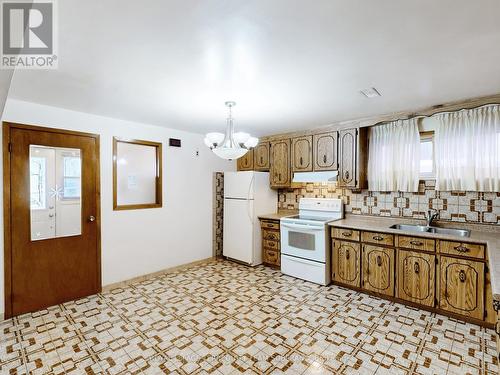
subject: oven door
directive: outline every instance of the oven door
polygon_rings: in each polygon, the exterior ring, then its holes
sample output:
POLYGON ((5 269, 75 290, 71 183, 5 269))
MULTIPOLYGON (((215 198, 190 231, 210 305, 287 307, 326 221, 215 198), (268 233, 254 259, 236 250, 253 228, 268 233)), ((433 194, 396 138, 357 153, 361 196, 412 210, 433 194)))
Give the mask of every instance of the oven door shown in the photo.
POLYGON ((311 225, 281 221, 280 225, 281 237, 281 253, 292 256, 324 263, 326 259, 325 230, 325 225, 311 225))

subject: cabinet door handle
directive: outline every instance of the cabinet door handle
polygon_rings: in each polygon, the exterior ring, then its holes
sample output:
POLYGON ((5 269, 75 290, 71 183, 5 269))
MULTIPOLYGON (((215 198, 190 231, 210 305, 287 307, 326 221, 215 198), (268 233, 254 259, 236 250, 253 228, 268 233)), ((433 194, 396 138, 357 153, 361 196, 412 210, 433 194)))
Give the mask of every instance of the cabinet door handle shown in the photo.
POLYGON ((349 260, 350 257, 350 253, 348 248, 346 251, 346 260, 349 260))
POLYGON ((466 273, 462 270, 460 270, 459 273, 459 279, 462 283, 466 281, 466 273))
POLYGON ((417 275, 418 274, 420 269, 419 264, 420 263, 416 262, 414 264, 414 271, 417 275))
POLYGON ((342 236, 346 237, 350 237, 352 236, 352 232, 342 232, 342 236))
POLYGON ((278 178, 281 183, 281 173, 278 174, 279 177, 278 178))
POLYGON ((380 255, 378 255, 376 259, 377 265, 380 267, 382 264, 382 259, 380 255))
POLYGON ((300 157, 300 165, 303 165, 303 157, 300 157))
POLYGON ((346 180, 350 179, 349 178, 349 171, 346 171, 344 174, 346 180))
POLYGON ((372 240, 381 241, 383 240, 383 237, 381 236, 373 236, 372 238, 374 239, 372 240))
POLYGON ((410 245, 411 244, 415 246, 422 246, 423 244, 423 242, 417 241, 410 241, 410 245))
POLYGON ((261 166, 263 163, 263 158, 264 157, 260 156, 260 160, 261 166))
POLYGON ((324 155, 323 156, 323 162, 326 163, 327 162, 327 158, 326 154, 324 155))
POLYGON ((462 245, 461 245, 454 247, 455 250, 462 253, 465 253, 470 251, 470 249, 462 245))

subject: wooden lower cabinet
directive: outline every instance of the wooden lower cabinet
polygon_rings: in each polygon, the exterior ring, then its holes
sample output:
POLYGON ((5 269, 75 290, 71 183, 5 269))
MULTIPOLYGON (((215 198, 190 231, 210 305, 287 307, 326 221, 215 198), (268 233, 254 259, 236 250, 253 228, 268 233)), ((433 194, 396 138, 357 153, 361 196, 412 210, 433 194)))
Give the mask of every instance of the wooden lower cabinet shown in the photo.
MULTIPOLYGON (((491 287, 490 274, 487 268, 488 256, 485 244, 466 243, 425 237, 402 235, 333 226, 331 231, 332 251, 332 281, 336 284, 372 293, 390 300, 405 303, 438 313, 493 328, 497 317, 493 309, 493 297, 491 287)), ((497 325, 500 334, 500 321, 497 325)))
POLYGON ((363 244, 362 271, 363 279, 363 283, 362 287, 367 290, 389 296, 394 296, 394 269, 395 249, 368 245, 363 244))
POLYGON ((358 243, 335 240, 333 242, 333 273, 332 278, 337 282, 356 287, 360 287, 361 266, 360 251, 360 244, 358 243))
POLYGON ((397 293, 397 297, 409 301, 427 306, 434 307, 435 303, 435 271, 436 267, 435 262, 436 256, 433 254, 409 251, 398 249, 397 293))
POLYGON ((445 256, 440 257, 440 284, 439 307, 444 310, 473 318, 482 320, 484 317, 484 263, 476 261, 468 260, 445 256))
POLYGON ((262 252, 263 264, 269 266, 276 268, 280 267, 281 254, 280 253, 280 224, 279 220, 261 219, 260 223, 261 223, 262 252))

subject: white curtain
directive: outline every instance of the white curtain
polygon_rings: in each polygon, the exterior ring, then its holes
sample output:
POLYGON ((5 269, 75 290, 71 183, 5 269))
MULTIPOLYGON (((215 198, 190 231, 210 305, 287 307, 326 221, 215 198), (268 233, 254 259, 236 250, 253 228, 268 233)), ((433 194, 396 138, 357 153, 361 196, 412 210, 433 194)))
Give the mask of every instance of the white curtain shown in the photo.
POLYGON ((436 189, 444 191, 448 190, 494 192, 500 192, 500 106, 490 106, 475 109, 435 115, 439 122, 435 134, 436 189))
POLYGON ((414 192, 418 191, 419 178, 420 148, 420 137, 418 127, 417 119, 411 119, 409 120, 400 120, 386 124, 370 128, 369 141, 368 186, 370 191, 393 191, 414 192))

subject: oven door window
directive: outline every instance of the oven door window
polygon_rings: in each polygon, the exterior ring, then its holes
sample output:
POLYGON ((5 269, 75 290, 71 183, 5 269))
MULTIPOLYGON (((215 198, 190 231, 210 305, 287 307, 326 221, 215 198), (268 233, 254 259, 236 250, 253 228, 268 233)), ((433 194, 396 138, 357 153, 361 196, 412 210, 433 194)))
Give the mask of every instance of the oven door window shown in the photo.
POLYGON ((304 250, 315 251, 315 240, 316 238, 314 234, 294 231, 288 231, 288 246, 304 250))

